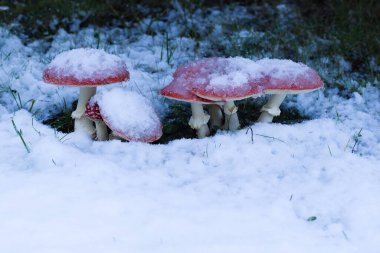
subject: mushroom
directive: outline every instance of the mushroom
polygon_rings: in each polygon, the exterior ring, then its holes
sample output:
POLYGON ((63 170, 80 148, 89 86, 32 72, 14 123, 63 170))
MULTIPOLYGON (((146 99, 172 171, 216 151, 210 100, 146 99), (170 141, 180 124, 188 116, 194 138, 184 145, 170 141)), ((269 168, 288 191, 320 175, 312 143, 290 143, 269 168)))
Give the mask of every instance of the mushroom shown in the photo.
POLYGON ((86 107, 84 115, 88 118, 95 123, 96 135, 96 139, 100 141, 104 141, 108 139, 108 131, 107 126, 104 122, 102 117, 100 113, 99 105, 91 99, 87 104, 86 107))
POLYGON ((184 76, 186 73, 187 66, 180 66, 173 75, 174 79, 166 86, 159 91, 161 95, 167 98, 191 103, 192 116, 189 121, 190 127, 196 130, 198 138, 204 138, 210 134, 209 128, 207 124, 210 119, 210 127, 218 127, 222 125, 222 120, 223 116, 219 106, 215 102, 210 100, 204 99, 195 95, 188 90, 192 83, 187 81, 187 80, 184 76), (203 109, 203 105, 207 105, 210 115, 207 114, 203 109))
POLYGON ((158 140, 162 135, 162 125, 158 116, 149 100, 134 92, 124 90, 120 88, 116 88, 111 90, 102 92, 94 97, 94 99, 99 106, 99 110, 105 124, 113 131, 111 135, 117 136, 128 141, 145 142, 152 142, 158 140))
POLYGON ((83 117, 87 103, 92 96, 96 93, 96 87, 99 86, 125 81, 129 79, 129 73, 126 69, 126 64, 120 57, 106 53, 104 50, 87 48, 80 48, 62 52, 56 56, 43 72, 43 80, 47 83, 58 85, 80 87, 80 93, 78 103, 75 111, 72 112, 72 118, 75 119, 75 131, 83 130, 87 132, 91 135, 94 134, 94 127, 91 120, 86 117, 83 117))
POLYGON ((322 88, 324 84, 316 71, 301 63, 297 63, 290 60, 270 59, 263 59, 256 62, 261 65, 265 71, 268 77, 267 81, 262 83, 265 94, 273 94, 269 100, 261 109, 261 114, 257 122, 272 122, 274 116, 279 116, 281 112, 279 107, 285 98, 287 94, 297 94, 310 92, 322 88))
POLYGON ((260 66, 251 60, 240 57, 236 57, 234 58, 209 58, 194 62, 191 65, 191 71, 187 71, 190 73, 186 78, 192 81, 191 92, 197 96, 209 100, 221 103, 224 105, 223 111, 225 115, 224 129, 235 130, 240 126, 237 113, 238 108, 233 101, 244 99, 250 97, 255 97, 261 95, 261 88, 260 84, 266 78, 260 71, 260 66))

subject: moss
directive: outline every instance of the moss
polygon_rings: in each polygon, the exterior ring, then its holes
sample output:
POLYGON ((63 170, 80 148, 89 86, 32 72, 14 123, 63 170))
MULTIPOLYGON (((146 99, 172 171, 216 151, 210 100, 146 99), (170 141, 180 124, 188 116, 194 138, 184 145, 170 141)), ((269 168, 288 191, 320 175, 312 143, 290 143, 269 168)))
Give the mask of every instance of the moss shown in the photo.
POLYGON ((74 131, 74 121, 71 117, 71 112, 65 111, 54 116, 49 119, 44 121, 43 124, 49 125, 50 126, 58 131, 65 133, 69 133, 74 131))
POLYGON ((191 116, 191 111, 189 103, 175 103, 170 105, 168 112, 163 120, 163 137, 155 143, 167 143, 172 140, 184 138, 194 138, 196 135, 195 131, 189 127, 188 122, 191 116))

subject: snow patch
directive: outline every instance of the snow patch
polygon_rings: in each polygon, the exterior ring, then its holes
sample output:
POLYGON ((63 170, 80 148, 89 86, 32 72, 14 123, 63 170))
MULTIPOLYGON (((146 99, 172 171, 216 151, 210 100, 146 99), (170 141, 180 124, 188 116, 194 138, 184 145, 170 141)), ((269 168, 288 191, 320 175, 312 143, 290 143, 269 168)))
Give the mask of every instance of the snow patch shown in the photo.
POLYGON ((208 88, 211 90, 220 89, 230 89, 243 86, 248 85, 249 81, 253 79, 257 79, 263 76, 262 70, 260 65, 251 60, 244 58, 238 57, 224 59, 222 58, 218 59, 216 63, 210 62, 210 65, 205 68, 210 69, 215 69, 210 76, 210 80, 208 88))
POLYGON ((285 59, 273 59, 263 58, 265 59, 258 60, 256 63, 260 65, 262 69, 263 73, 270 76, 274 78, 281 79, 295 78, 298 76, 305 75, 310 69, 309 67, 304 64, 295 62, 291 60, 285 59))
POLYGON ((105 122, 111 129, 128 137, 128 139, 135 140, 143 140, 161 127, 160 119, 154 110, 150 101, 142 96, 134 92, 124 90, 121 88, 116 88, 111 90, 102 92, 96 95, 95 99, 100 107, 101 114, 105 122))
POLYGON ((72 76, 80 80, 86 79, 90 79, 101 76, 105 78, 108 77, 114 76, 123 71, 126 67, 126 66, 122 59, 118 56, 106 53, 105 51, 100 49, 84 48, 78 48, 80 49, 75 49, 58 54, 53 60, 46 68, 55 72, 58 77, 72 76))

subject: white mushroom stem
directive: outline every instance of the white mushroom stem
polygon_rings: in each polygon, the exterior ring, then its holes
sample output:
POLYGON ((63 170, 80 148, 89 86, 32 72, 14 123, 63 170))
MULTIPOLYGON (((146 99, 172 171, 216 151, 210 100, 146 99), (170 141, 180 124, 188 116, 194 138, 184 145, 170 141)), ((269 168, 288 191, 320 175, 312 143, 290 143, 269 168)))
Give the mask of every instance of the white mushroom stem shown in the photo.
POLYGON ((71 117, 75 120, 74 125, 75 132, 76 131, 85 131, 89 133, 91 135, 94 133, 95 129, 91 120, 90 121, 87 117, 83 117, 86 107, 87 102, 88 102, 93 95, 95 95, 96 91, 96 87, 81 87, 80 89, 80 93, 76 110, 72 112, 71 117))
POLYGON ((272 122, 273 118, 273 117, 278 116, 280 115, 281 111, 279 108, 279 107, 285 98, 286 96, 286 94, 274 94, 276 95, 272 95, 272 96, 266 104, 262 107, 260 111, 262 112, 258 120, 258 122, 268 123, 272 122))
POLYGON ((97 140, 100 141, 104 141, 108 140, 109 136, 108 134, 107 125, 101 120, 95 120, 96 132, 97 140))
POLYGON ((238 108, 235 106, 234 101, 230 100, 232 101, 226 101, 224 105, 225 121, 223 128, 226 129, 233 130, 237 130, 240 126, 240 125, 237 113, 238 108))
POLYGON ((192 115, 189 121, 189 123, 190 127, 197 130, 197 134, 198 138, 203 138, 209 135, 210 133, 209 129, 207 124, 210 118, 210 116, 205 113, 203 109, 203 107, 201 103, 193 102, 191 104, 192 115))
POLYGON ((216 127, 221 127, 223 124, 223 114, 219 105, 215 104, 211 104, 206 106, 210 115, 210 120, 209 124, 211 128, 216 127))

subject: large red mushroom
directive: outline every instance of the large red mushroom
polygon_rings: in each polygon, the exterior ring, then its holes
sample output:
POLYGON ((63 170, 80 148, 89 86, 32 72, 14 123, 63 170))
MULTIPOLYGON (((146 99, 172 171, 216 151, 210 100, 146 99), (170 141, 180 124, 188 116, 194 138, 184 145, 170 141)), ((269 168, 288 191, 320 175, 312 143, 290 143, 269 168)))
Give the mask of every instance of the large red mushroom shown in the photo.
POLYGON ((192 115, 189 121, 190 128, 197 130, 197 134, 198 138, 202 138, 210 134, 210 130, 208 126, 209 119, 210 121, 210 127, 218 127, 222 125, 222 120, 223 116, 219 106, 215 101, 208 100, 197 96, 190 91, 192 83, 188 81, 186 75, 188 74, 187 69, 188 71, 187 64, 179 67, 173 75, 174 79, 166 86, 160 90, 160 94, 165 97, 170 99, 192 103, 191 104, 192 115), (210 115, 207 114, 203 109, 203 105, 207 105, 210 115))
POLYGON ((261 72, 261 68, 254 61, 240 57, 230 58, 222 58, 211 58, 203 59, 198 61, 192 62, 181 68, 183 81, 187 84, 192 93, 199 97, 222 104, 224 105, 225 122, 224 129, 235 130, 240 126, 237 113, 237 107, 233 101, 261 95, 262 90, 260 85, 266 77, 261 72))

